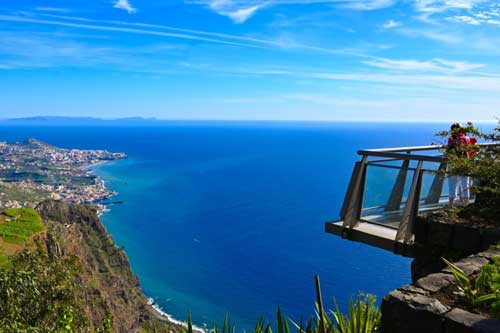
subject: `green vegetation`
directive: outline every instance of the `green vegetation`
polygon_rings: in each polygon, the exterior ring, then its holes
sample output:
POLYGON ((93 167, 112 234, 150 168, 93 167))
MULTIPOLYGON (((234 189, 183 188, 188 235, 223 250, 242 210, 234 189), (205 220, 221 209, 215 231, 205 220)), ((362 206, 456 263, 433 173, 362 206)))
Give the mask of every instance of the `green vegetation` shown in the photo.
MULTIPOLYGON (((75 257, 52 259, 42 253, 36 253, 24 251, 14 255, 11 259, 11 268, 0 270, 0 332, 45 332, 49 333, 76 332, 82 331, 89 332, 89 321, 86 317, 81 305, 82 299, 78 282, 79 260, 75 257)), ((99 333, 112 332, 112 319, 107 315, 103 320, 103 325, 95 331, 99 333)))
MULTIPOLYGON (((472 185, 472 190, 476 195, 476 202, 462 209, 458 213, 459 216, 473 221, 476 220, 485 221, 491 223, 500 224, 500 120, 497 126, 492 133, 483 133, 470 122, 459 130, 462 134, 470 135, 487 142, 499 144, 479 147, 475 146, 457 146, 447 150, 445 154, 448 161, 448 174, 453 175, 466 175, 471 177, 474 181, 472 185), (469 159, 465 157, 469 153, 469 159)), ((437 134, 438 136, 447 137, 451 134, 449 131, 444 131, 437 134)))
POLYGON ((500 257, 494 257, 491 263, 485 265, 477 278, 473 281, 457 266, 443 258, 443 260, 454 275, 457 286, 463 295, 467 306, 474 310, 478 310, 481 309, 489 313, 495 318, 500 319, 500 257))
MULTIPOLYGON (((347 316, 343 314, 335 302, 335 309, 328 312, 324 312, 324 332, 322 329, 320 318, 318 306, 315 316, 307 321, 298 323, 288 318, 278 306, 275 325, 273 325, 262 318, 258 320, 254 328, 253 333, 273 333, 273 326, 277 333, 373 333, 378 332, 380 323, 381 314, 379 309, 376 305, 376 298, 372 295, 364 296, 360 294, 354 300, 350 300, 347 316)), ((205 332, 222 333, 234 333, 236 330, 235 324, 231 322, 228 316, 226 315, 221 326, 219 326, 215 323, 210 329, 206 329, 205 332)), ((194 333, 192 320, 190 312, 188 315, 187 326, 183 333, 194 333)))
POLYGON ((43 230, 44 228, 40 217, 36 211, 32 208, 12 208, 4 211, 5 219, 3 223, 0 223, 0 236, 5 242, 10 243, 23 245, 29 240, 32 235, 43 230))
POLYGON ((18 184, 14 183, 7 183, 0 181, 0 201, 4 203, 8 201, 13 201, 21 203, 25 203, 30 206, 35 204, 43 200, 48 198, 50 194, 48 191, 36 188, 21 188, 18 184))

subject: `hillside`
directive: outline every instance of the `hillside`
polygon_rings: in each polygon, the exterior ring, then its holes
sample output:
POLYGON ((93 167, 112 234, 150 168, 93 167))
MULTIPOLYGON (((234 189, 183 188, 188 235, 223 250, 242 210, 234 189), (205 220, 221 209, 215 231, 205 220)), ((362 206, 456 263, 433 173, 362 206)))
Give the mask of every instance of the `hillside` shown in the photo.
MULTIPOLYGON (((26 272, 41 272, 50 277, 51 272, 46 267, 56 267, 56 281, 60 281, 59 274, 63 272, 70 272, 68 280, 62 286, 70 285, 66 293, 71 294, 68 300, 75 317, 82 319, 74 325, 81 325, 78 332, 105 332, 103 324, 110 318, 113 324, 112 332, 169 332, 178 331, 179 327, 159 318, 142 294, 138 280, 131 270, 128 259, 124 252, 116 246, 100 221, 94 207, 75 204, 68 204, 52 200, 46 200, 39 204, 35 209, 13 209, 5 211, 0 222, 0 240, 3 251, 3 275, 7 277, 14 273, 8 269, 12 266, 19 270, 20 264, 26 272), (29 257, 29 265, 22 263, 29 257)), ((50 325, 50 319, 43 318, 44 312, 39 312, 40 319, 35 317, 32 321, 50 325)), ((36 305, 31 305, 32 308, 43 308, 44 295, 40 295, 41 299, 35 299, 36 305)), ((51 306, 66 298, 59 295, 47 301, 51 306)), ((14 302, 6 297, 3 301, 12 303, 0 305, 0 312, 9 307, 14 302)), ((22 314, 16 320, 33 328, 40 324, 23 323, 22 314)), ((20 293, 28 293, 30 288, 24 288, 20 293)), ((34 316, 38 313, 30 309, 28 313, 34 316)), ((5 322, 1 322, 0 333, 4 328, 5 322)), ((9 320, 5 314, 1 320, 9 320)), ((5 278, 0 287, 5 287, 5 278)))

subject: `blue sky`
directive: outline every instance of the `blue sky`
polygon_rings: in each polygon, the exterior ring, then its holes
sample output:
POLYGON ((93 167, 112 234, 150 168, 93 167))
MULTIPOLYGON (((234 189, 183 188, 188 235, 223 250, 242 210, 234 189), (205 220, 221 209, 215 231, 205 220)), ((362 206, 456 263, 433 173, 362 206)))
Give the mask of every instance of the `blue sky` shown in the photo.
POLYGON ((22 1, 0 0, 0 118, 20 117, 41 115, 116 117, 140 116, 173 119, 410 121, 447 121, 458 120, 493 121, 500 113, 500 2, 496 0, 233 0, 82 0, 22 1))

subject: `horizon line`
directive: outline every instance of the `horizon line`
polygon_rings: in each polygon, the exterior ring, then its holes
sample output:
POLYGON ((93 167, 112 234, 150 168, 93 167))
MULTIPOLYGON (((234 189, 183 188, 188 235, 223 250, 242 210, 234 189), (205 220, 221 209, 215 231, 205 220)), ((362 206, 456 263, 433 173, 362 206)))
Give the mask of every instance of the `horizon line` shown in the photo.
POLYGON ((377 123, 381 124, 386 123, 394 123, 437 124, 456 122, 466 123, 468 122, 486 124, 495 124, 499 122, 499 119, 495 120, 466 120, 462 119, 454 120, 445 119, 437 120, 398 119, 391 120, 369 119, 241 119, 219 118, 194 119, 190 118, 167 118, 149 117, 133 116, 113 118, 86 116, 62 116, 41 115, 34 116, 7 118, 0 118, 0 122, 17 121, 33 121, 42 120, 42 118, 48 118, 45 120, 62 120, 64 119, 69 121, 74 120, 105 121, 113 122, 114 121, 139 121, 162 122, 217 122, 240 123, 316 123, 377 123))

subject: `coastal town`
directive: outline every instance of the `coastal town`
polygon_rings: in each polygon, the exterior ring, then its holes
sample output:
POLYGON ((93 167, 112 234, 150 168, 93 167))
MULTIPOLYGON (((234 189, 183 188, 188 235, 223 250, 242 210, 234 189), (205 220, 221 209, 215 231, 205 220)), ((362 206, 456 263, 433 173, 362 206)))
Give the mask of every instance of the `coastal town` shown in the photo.
POLYGON ((110 161, 124 159, 128 156, 123 153, 114 153, 103 150, 64 149, 53 146, 34 139, 29 139, 25 141, 13 143, 0 142, 0 208, 32 207, 42 200, 50 198, 72 203, 95 204, 99 211, 104 211, 101 201, 113 196, 115 193, 106 188, 103 180, 92 173, 88 167, 110 161))

